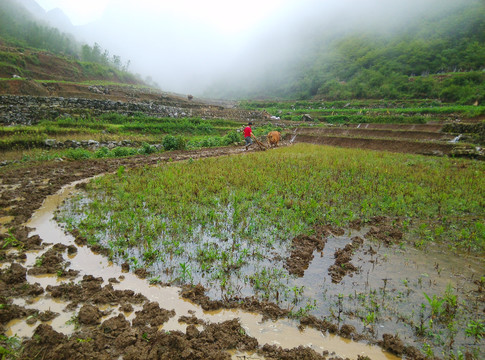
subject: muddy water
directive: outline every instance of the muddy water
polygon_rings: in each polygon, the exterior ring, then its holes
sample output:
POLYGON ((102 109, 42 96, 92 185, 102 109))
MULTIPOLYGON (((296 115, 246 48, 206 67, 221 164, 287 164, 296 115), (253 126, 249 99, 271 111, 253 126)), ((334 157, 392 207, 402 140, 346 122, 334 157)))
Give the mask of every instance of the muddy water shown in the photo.
MULTIPOLYGON (((319 317, 328 317, 335 320, 340 305, 342 311, 340 317, 342 322, 353 325, 362 333, 370 332, 380 339, 383 333, 399 334, 404 343, 421 347, 415 336, 412 323, 419 324, 421 310, 424 305, 426 315, 430 312, 430 305, 425 296, 443 298, 450 289, 457 298, 460 305, 460 321, 481 318, 483 313, 483 302, 476 302, 477 286, 474 282, 484 275, 485 263, 484 258, 462 254, 458 256, 449 251, 445 245, 429 245, 424 251, 408 246, 404 249, 399 247, 389 247, 367 240, 362 248, 355 252, 351 261, 359 268, 358 272, 344 277, 340 283, 334 284, 327 270, 334 262, 334 252, 351 241, 351 237, 359 234, 352 231, 342 236, 330 236, 323 252, 314 252, 314 259, 302 278, 296 280, 296 285, 305 287, 305 299, 317 299, 317 306, 313 314, 319 317), (364 324, 365 317, 372 312, 376 315, 375 323, 364 324), (339 305, 339 296, 342 300, 339 305)), ((455 341, 465 346, 469 341, 461 331, 456 337, 455 341)))
MULTIPOLYGON (((115 265, 102 256, 94 253, 85 246, 80 246, 76 255, 69 257, 70 264, 69 269, 80 270, 80 277, 87 274, 103 278, 106 285, 109 278, 115 278, 119 280, 120 284, 113 284, 113 288, 122 290, 129 289, 142 294, 152 301, 156 301, 165 309, 174 309, 177 315, 169 320, 162 328, 167 331, 174 330, 180 330, 185 331, 185 325, 178 323, 178 317, 185 315, 194 315, 201 319, 211 322, 220 322, 239 317, 242 325, 250 336, 255 337, 261 345, 266 343, 279 345, 286 348, 292 348, 300 345, 309 346, 319 352, 326 350, 341 356, 356 359, 358 355, 366 355, 374 359, 398 359, 377 347, 351 341, 335 336, 324 335, 320 332, 313 329, 298 330, 296 322, 288 320, 270 321, 262 322, 262 316, 237 310, 227 310, 215 312, 204 312, 200 307, 181 298, 178 294, 180 289, 176 287, 163 287, 156 285, 151 285, 145 280, 140 279, 131 273, 123 273, 120 266, 115 265)), ((48 197, 41 208, 37 211, 26 225, 36 230, 31 235, 37 234, 47 243, 61 243, 67 245, 74 245, 74 240, 71 235, 66 235, 53 219, 53 213, 64 200, 73 193, 76 182, 65 187, 57 194, 48 197)), ((68 334, 73 332, 74 328, 68 323, 74 313, 64 311, 66 303, 55 301, 49 297, 41 296, 29 304, 19 299, 15 300, 17 304, 30 308, 35 308, 42 311, 50 310, 61 314, 51 321, 52 326, 58 331, 68 334)), ((27 325, 24 321, 9 323, 9 335, 31 336, 37 324, 27 325)), ((38 283, 45 288, 49 285, 58 284, 64 280, 51 276, 29 276, 28 281, 38 283)), ((27 254, 26 267, 32 267, 40 252, 31 252, 27 254)), ((118 315, 114 308, 109 317, 118 315)), ((242 354, 234 353, 233 358, 240 358, 242 354)), ((131 314, 125 314, 129 320, 131 314)))

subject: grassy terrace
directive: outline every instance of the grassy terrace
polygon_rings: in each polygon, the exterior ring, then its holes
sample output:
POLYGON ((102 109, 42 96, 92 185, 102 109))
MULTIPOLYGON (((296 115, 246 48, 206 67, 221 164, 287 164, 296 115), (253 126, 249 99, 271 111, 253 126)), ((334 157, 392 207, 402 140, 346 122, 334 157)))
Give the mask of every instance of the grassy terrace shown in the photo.
MULTIPOLYGON (((236 129, 241 128, 241 123, 221 119, 209 120, 203 120, 199 118, 185 118, 181 119, 148 117, 144 115, 132 116, 126 116, 115 114, 108 114, 95 118, 62 118, 52 121, 46 120, 32 126, 12 126, 0 128, 0 151, 11 151, 6 157, 21 157, 27 160, 48 160, 52 158, 65 157, 73 159, 80 158, 105 157, 107 149, 102 149, 97 153, 84 149, 51 150, 51 151, 42 150, 46 139, 55 139, 59 141, 70 140, 95 140, 99 142, 129 140, 142 145, 147 149, 147 144, 162 143, 166 150, 228 145, 242 140, 242 136, 236 133, 236 129)), ((134 155, 139 149, 118 150, 118 156, 134 155)))
POLYGON ((309 114, 316 120, 331 123, 412 123, 416 124, 423 123, 433 120, 454 119, 455 117, 470 118, 485 115, 485 106, 477 106, 444 104, 434 101, 419 100, 409 101, 369 101, 335 101, 331 102, 323 101, 273 102, 245 102, 240 105, 245 109, 265 110, 272 115, 280 116, 284 120, 292 120, 297 121, 301 120, 303 114, 309 114))

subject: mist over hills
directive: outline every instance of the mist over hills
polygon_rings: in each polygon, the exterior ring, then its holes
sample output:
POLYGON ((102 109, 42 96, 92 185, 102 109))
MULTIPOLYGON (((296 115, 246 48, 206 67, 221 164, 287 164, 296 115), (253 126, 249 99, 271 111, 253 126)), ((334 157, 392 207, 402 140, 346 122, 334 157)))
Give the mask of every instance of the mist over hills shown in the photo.
MULTIPOLYGON (((331 0, 323 2, 315 0, 291 1, 255 20, 248 16, 239 25, 239 31, 225 31, 214 21, 211 12, 219 9, 197 7, 200 14, 175 6, 146 8, 148 2, 110 1, 100 19, 86 25, 74 26, 59 8, 46 12, 33 0, 17 0, 38 19, 63 30, 59 34, 67 39, 61 53, 79 57, 81 44, 100 44, 99 51, 111 60, 114 53, 120 59, 131 60, 130 69, 151 83, 159 85, 163 90, 222 98, 310 98, 337 99, 360 98, 429 98, 466 103, 482 102, 485 96, 483 67, 485 55, 485 6, 482 0, 419 0, 401 1, 365 0, 360 2, 331 0), (73 33, 76 40, 66 33, 73 33)), ((222 23, 236 22, 236 11, 258 12, 258 8, 244 9, 237 1, 232 11, 220 14, 228 17, 222 23)))

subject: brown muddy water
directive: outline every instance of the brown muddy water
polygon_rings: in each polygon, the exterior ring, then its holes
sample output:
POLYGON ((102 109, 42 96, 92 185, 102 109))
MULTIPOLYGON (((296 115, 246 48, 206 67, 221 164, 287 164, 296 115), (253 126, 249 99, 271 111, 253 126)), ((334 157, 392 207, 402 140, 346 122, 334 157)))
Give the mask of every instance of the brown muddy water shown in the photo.
MULTIPOLYGON (((164 331, 177 330, 185 331, 186 325, 178 323, 178 317, 185 315, 194 315, 203 320, 213 323, 238 318, 248 335, 255 337, 260 344, 277 344, 287 349, 302 345, 310 347, 320 353, 325 350, 343 357, 354 359, 359 355, 366 355, 375 360, 382 359, 398 359, 397 357, 386 352, 378 347, 348 340, 335 336, 325 335, 318 331, 310 328, 299 330, 297 322, 290 320, 262 321, 262 315, 236 310, 225 310, 214 312, 205 312, 199 306, 179 297, 180 288, 150 285, 148 281, 138 278, 133 273, 122 272, 121 267, 108 261, 105 257, 94 253, 86 246, 77 246, 78 250, 76 254, 69 257, 70 264, 68 269, 79 270, 79 280, 84 274, 103 278, 105 285, 110 278, 119 279, 119 283, 113 284, 113 288, 122 290, 129 289, 142 294, 152 301, 158 302, 162 308, 175 310, 176 315, 161 327, 164 331)), ((65 234, 63 230, 53 219, 54 212, 68 196, 74 192, 75 183, 65 187, 57 194, 48 197, 41 208, 37 211, 26 225, 31 228, 35 229, 31 235, 38 235, 48 244, 74 245, 73 237, 65 234)), ((50 322, 54 329, 68 335, 74 331, 74 325, 70 321, 76 311, 65 311, 67 303, 55 300, 48 296, 41 296, 32 300, 14 299, 15 304, 44 311, 49 310, 61 314, 50 322)), ((24 320, 14 321, 7 325, 9 336, 31 337, 37 324, 30 325, 24 320)), ((48 286, 71 281, 54 276, 36 276, 28 275, 28 282, 37 282, 44 288, 48 286)), ((317 258, 311 265, 307 276, 302 279, 305 283, 319 276, 319 267, 324 266, 317 258)), ((36 260, 43 252, 28 252, 25 267, 30 268, 35 265, 36 260)), ((242 354, 237 352, 232 354, 233 358, 259 358, 252 354, 242 354)), ((113 310, 106 318, 116 316, 120 310, 104 308, 100 310, 113 310)), ((131 314, 124 314, 130 321, 133 313, 139 309, 135 308, 131 314)), ((314 287, 313 292, 322 292, 321 288, 314 287)))

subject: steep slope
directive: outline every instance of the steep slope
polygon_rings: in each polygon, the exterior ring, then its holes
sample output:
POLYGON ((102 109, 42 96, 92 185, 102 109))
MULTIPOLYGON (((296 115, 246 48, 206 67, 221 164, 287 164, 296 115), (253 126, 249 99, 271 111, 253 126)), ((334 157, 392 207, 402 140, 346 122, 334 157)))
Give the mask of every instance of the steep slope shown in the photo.
MULTIPOLYGON (((122 65, 120 58, 115 56, 111 59, 96 43, 93 47, 86 44, 82 45, 70 34, 62 33, 56 28, 52 27, 47 23, 48 18, 57 15, 46 13, 33 0, 5 0, 0 5, 0 94, 48 96, 70 96, 93 97, 93 89, 89 87, 95 82, 104 84, 113 83, 117 84, 144 85, 142 81, 127 71, 127 66, 122 65)), ((104 93, 95 89, 94 93, 98 98, 104 93)), ((62 14, 57 14, 58 19, 62 19, 62 14)))

